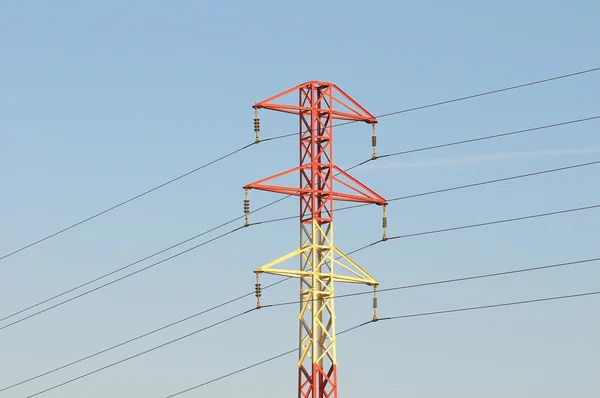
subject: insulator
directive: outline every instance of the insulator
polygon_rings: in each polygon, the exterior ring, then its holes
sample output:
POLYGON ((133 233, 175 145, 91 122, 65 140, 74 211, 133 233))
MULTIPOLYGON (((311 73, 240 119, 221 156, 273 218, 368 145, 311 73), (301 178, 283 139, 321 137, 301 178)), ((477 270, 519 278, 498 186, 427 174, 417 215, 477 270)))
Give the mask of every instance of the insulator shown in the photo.
POLYGON ((382 226, 383 228, 387 228, 387 217, 383 217, 382 222, 382 226))
POLYGON ((244 209, 244 213, 248 213, 250 208, 249 200, 247 199, 244 200, 244 206, 243 204, 244 209))
POLYGON ((372 138, 372 146, 375 147, 377 146, 377 137, 375 136, 370 137, 372 138))
POLYGON ((378 308, 378 299, 379 298, 375 297, 373 299, 373 307, 374 309, 378 308))
POLYGON ((254 118, 254 130, 257 134, 260 130, 260 122, 259 118, 254 118))
POLYGON ((260 298, 262 294, 261 289, 261 285, 262 284, 258 283, 256 284, 255 285, 255 296, 258 298, 260 298))

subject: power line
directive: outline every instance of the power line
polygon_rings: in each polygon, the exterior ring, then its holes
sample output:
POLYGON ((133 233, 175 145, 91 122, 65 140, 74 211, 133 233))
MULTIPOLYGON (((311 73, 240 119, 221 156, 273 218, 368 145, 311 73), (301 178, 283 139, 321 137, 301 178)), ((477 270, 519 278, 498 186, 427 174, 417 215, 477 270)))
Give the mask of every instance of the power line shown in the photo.
MULTIPOLYGON (((444 314, 490 309, 536 303, 596 295, 600 294, 600 291, 591 292, 561 296, 557 296, 528 300, 508 302, 483 306, 458 308, 440 311, 415 313, 415 314, 400 315, 392 317, 382 318, 376 322, 388 320, 395 320, 429 316, 444 314)), ((172 398, 197 389, 232 376, 275 360, 298 351, 298 347, 279 354, 216 378, 207 381, 170 395, 164 398, 172 398)), ((357 325, 351 328, 343 330, 338 335, 357 329, 375 322, 371 320, 357 325)))
MULTIPOLYGON (((497 224, 513 222, 567 213, 588 210, 600 207, 600 204, 574 208, 557 211, 512 218, 490 221, 481 223, 464 225, 448 228, 425 231, 402 235, 392 236, 388 237, 384 240, 378 240, 353 251, 346 253, 349 255, 363 250, 374 245, 391 240, 427 235, 466 229, 488 226, 497 224)), ((276 219, 263 221, 255 224, 264 224, 297 218, 297 216, 289 216, 276 219)))
MULTIPOLYGON (((56 299, 74 291, 78 290, 95 282, 99 281, 142 262, 166 252, 198 238, 216 230, 240 220, 244 218, 244 214, 242 216, 232 219, 215 227, 211 228, 192 237, 186 239, 134 262, 130 263, 115 270, 109 272, 86 282, 57 294, 13 313, 0 318, 0 322, 16 316, 20 314, 56 299)), ((260 211, 277 203, 285 198, 281 198, 269 203, 250 212, 253 213, 260 211)), ((200 247, 217 239, 212 239, 192 248, 193 249, 200 247)), ((162 261, 167 261, 178 256, 174 256, 162 261)), ((230 233, 228 233, 216 238, 224 237, 230 233)), ((69 301, 66 301, 58 305, 60 305, 69 301)), ((46 309, 56 308, 56 306, 46 309)), ((158 265, 159 264, 154 264, 151 266, 158 265)))
POLYGON ((409 234, 392 236, 387 238, 386 240, 379 240, 354 250, 347 253, 347 255, 353 254, 386 241, 428 235, 480 227, 520 221, 568 213, 588 210, 598 208, 600 208, 600 204, 589 206, 574 208, 551 212, 542 213, 520 217, 497 220, 474 224, 463 225, 459 226, 446 228, 413 233, 409 234))
MULTIPOLYGON (((242 226, 234 230, 202 243, 178 254, 172 256, 117 279, 63 301, 6 325, 0 326, 0 330, 4 329, 43 313, 112 284, 153 267, 215 240, 226 236, 242 228, 242 226)), ((581 208, 569 209, 556 212, 545 213, 509 219, 498 220, 477 224, 466 225, 438 230, 420 232, 407 235, 389 237, 388 240, 445 232, 456 230, 478 227, 542 217, 559 214, 596 208, 600 205, 581 208)), ((476 186, 498 182, 538 175, 592 165, 600 163, 600 161, 595 161, 553 169, 503 178, 499 179, 486 181, 417 194, 389 199, 393 201, 444 192, 476 186)), ((93 282, 91 281, 41 302, 0 319, 1 320, 7 319, 65 294, 93 282)), ((278 222, 297 218, 297 216, 291 216, 256 222, 249 225, 257 225, 278 222)), ((352 254, 365 249, 383 241, 376 241, 351 252, 347 254, 352 254)), ((256 210, 254 212, 258 211, 277 202, 285 199, 287 197, 283 197, 256 210)), ((356 205, 338 209, 337 211, 359 207, 365 205, 356 205)), ((118 270, 127 268, 144 260, 140 260, 118 270)), ((101 279, 118 271, 117 270, 95 280, 101 279)), ((184 241, 187 242, 195 238, 191 238, 184 241)), ((162 253, 168 248, 155 254, 162 253)), ((180 243, 172 247, 180 245, 180 243)))
POLYGON ((549 216, 568 213, 600 208, 600 204, 582 207, 574 208, 563 210, 543 213, 513 218, 492 221, 448 228, 435 230, 388 237, 387 240, 391 240, 412 237, 439 233, 473 228, 512 222, 544 217, 549 216))
MULTIPOLYGON (((586 162, 562 167, 549 169, 501 178, 496 179, 486 180, 479 182, 435 190, 388 199, 388 202, 410 199, 418 197, 426 196, 459 190, 480 186, 513 180, 563 171, 600 164, 600 160, 598 161, 586 162)), ((342 211, 362 207, 371 206, 371 204, 366 204, 359 204, 346 206, 335 209, 334 211, 342 211)), ((299 216, 295 216, 291 217, 287 217, 255 223, 256 224, 281 221, 293 218, 297 218, 299 216)))
MULTIPOLYGON (((29 306, 6 316, 0 319, 2 321, 13 317, 77 290, 124 270, 172 249, 241 219, 245 216, 240 216, 173 245, 134 262, 93 279, 29 306)), ((392 198, 388 201, 394 201, 461 189, 515 179, 571 169, 574 168, 598 164, 598 161, 559 168, 509 177, 460 186, 401 197, 392 198)), ((382 156, 394 156, 437 148, 451 145, 455 145, 466 142, 463 141, 420 148, 382 156)), ((519 130, 520 132, 553 127, 589 120, 600 118, 600 116, 593 117, 564 122, 523 130, 519 130)), ((250 213, 255 213, 261 210, 284 200, 292 195, 288 195, 278 199, 258 208, 250 213)), ((253 223, 256 225, 277 222, 296 218, 296 216, 291 216, 253 223)), ((497 135, 481 137, 466 141, 471 142, 475 140, 487 139, 516 133, 512 132, 497 135)), ((340 208, 336 210, 343 210, 365 206, 369 204, 359 204, 340 208)), ((352 167, 348 170, 355 168, 368 162, 364 161, 352 167)), ((47 310, 31 315, 34 316, 47 310)), ((57 307, 53 306, 46 310, 57 307)), ((65 304, 64 302, 57 305, 65 304)))
MULTIPOLYGON (((108 210, 98 214, 82 222, 85 222, 90 220, 106 212, 125 204, 157 189, 158 189, 163 186, 171 183, 179 179, 184 177, 186 175, 184 175, 174 180, 172 180, 160 186, 155 188, 129 200, 118 205, 108 210)), ((232 155, 235 153, 239 152, 239 151, 251 146, 253 144, 251 144, 247 146, 235 151, 234 152, 229 154, 224 157, 219 159, 220 160, 224 158, 232 155)), ((242 228, 243 227, 241 227, 224 234, 216 238, 217 239, 224 236, 236 231, 242 228)), ((30 247, 45 240, 50 238, 56 235, 52 235, 29 246, 28 247, 30 247)), ((124 277, 117 280, 113 281, 106 285, 102 286, 103 287, 125 278, 129 276, 134 275, 132 274, 129 275, 124 277)), ((599 207, 597 206, 590 206, 592 207, 583 208, 572 210, 567 210, 569 211, 573 211, 586 209, 595 207, 599 207)), ((396 239, 400 238, 409 237, 407 236, 395 236, 388 239, 396 239)), ((169 258, 170 259, 174 257, 178 256, 192 249, 189 249, 185 251, 174 256, 169 258)), ((588 120, 599 118, 600 118, 600 116, 597 116, 597 117, 586 119, 579 120, 579 121, 588 120)), ((78 225, 80 224, 77 224, 64 230, 58 233, 61 233, 78 225)), ((26 246, 25 248, 19 250, 15 252, 8 255, 9 256, 27 248, 26 246)), ((390 155, 385 155, 382 157, 389 156, 394 156, 398 154, 388 154, 390 155)), ((547 215, 562 213, 562 212, 558 212, 556 213, 550 213, 544 215, 547 215)), ((278 139, 276 138, 278 137, 273 137, 269 139, 266 140, 278 139)), ((475 226, 490 225, 488 224, 482 224, 480 225, 473 225, 475 226)), ((148 268, 143 269, 135 272, 134 274, 138 272, 140 272, 148 268)), ((441 230, 439 231, 435 231, 438 232, 444 232, 448 230, 441 230)), ((7 257, 7 256, 3 257, 0 257, 0 261, 1 260, 7 257)), ((469 142, 473 142, 470 140, 462 143, 469 142)), ((536 216, 532 216, 530 217, 524 217, 527 218, 531 218, 536 216)), ((396 112, 392 114, 396 114, 401 112, 396 112)), ((211 164, 215 162, 217 161, 212 161, 211 164)), ((502 134, 502 136, 506 135, 507 134, 502 134)), ((511 221, 515 221, 516 219, 514 220, 509 220, 511 221)), ((202 167, 202 168, 207 166, 208 164, 207 165, 202 167)), ((396 319, 394 318, 388 318, 391 319, 396 319)), ((20 320, 15 323, 22 321, 20 320)), ((530 130, 532 129, 528 130, 526 131, 532 131, 530 130)), ((0 330, 4 328, 3 326, 0 330)), ((470 227, 474 227, 472 226, 467 226, 470 227)), ((416 236, 414 235, 409 235, 412 236, 416 236)), ((502 91, 504 90, 500 90, 498 91, 502 91)), ((548 127, 544 127, 542 128, 546 128, 548 127)), ((564 212, 568 212, 566 211, 562 211, 564 212)), ((296 133, 292 134, 295 135, 296 133)), ((190 173, 187 174, 191 174, 191 171, 190 173)), ((195 248, 199 246, 194 247, 195 248)), ((153 266, 157 264, 152 265, 153 266)), ((92 290, 93 291, 97 289, 92 290)), ((90 292, 85 293, 86 294, 90 292)), ((444 102, 447 103, 449 102, 444 102)), ((562 124, 557 124, 560 125, 562 124)), ((510 133, 513 134, 515 133, 510 133)), ((520 218, 523 219, 525 218, 520 218)), ((256 223, 259 224, 261 223, 256 223)), ((191 238, 194 239, 196 238, 191 238)), ((162 260, 165 261, 167 260, 162 260)), ((6 325, 9 326, 11 325, 6 325)), ((37 395, 39 394, 34 394, 37 395)))
MULTIPOLYGON (((377 289, 378 293, 388 292, 423 287, 446 284, 497 277, 522 273, 545 270, 583 264, 600 261, 600 257, 596 257, 587 259, 553 264, 533 267, 517 269, 506 271, 491 273, 455 278, 415 284, 405 285, 381 289, 377 289)), ((372 295, 374 291, 370 290, 368 291, 364 291, 339 295, 335 295, 334 298, 338 299, 366 295, 372 295)), ((262 304, 262 308, 278 307, 298 304, 303 302, 299 300, 292 301, 273 304, 262 304)))
POLYGON ((476 98, 489 95, 513 90, 526 87, 563 79, 593 72, 600 71, 600 67, 579 71, 573 73, 561 75, 549 78, 526 83, 493 90, 480 93, 443 101, 430 104, 388 113, 377 116, 378 117, 385 117, 429 108, 476 98))
POLYGON ((589 117, 547 125, 530 128, 514 131, 470 139, 458 141, 437 145, 405 151, 381 155, 377 157, 377 159, 401 155, 446 147, 465 144, 480 141, 494 139, 536 131, 583 122, 600 119, 600 115, 589 117))
MULTIPOLYGON (((255 292, 253 291, 248 293, 241 295, 219 304, 168 324, 137 336, 99 351, 93 353, 68 363, 36 375, 24 380, 0 389, 1 392, 8 390, 64 369, 92 358, 128 344, 182 323, 197 317, 221 308, 255 294, 255 292)), ((280 280, 261 288, 264 290, 284 282, 286 280, 280 280)))
MULTIPOLYGON (((600 67, 580 71, 568 74, 561 75, 545 79, 539 80, 517 85, 510 86, 502 88, 447 100, 414 107, 377 115, 376 118, 383 118, 391 116, 430 108, 463 101, 476 98, 513 90, 526 87, 537 85, 589 73, 600 71, 600 67)), ((296 132, 291 134, 284 134, 270 138, 271 140, 284 138, 296 135, 296 132)), ((347 121, 331 126, 336 127, 356 123, 356 121, 347 121)))
MULTIPOLYGON (((528 272, 537 271, 586 263, 600 261, 600 257, 554 264, 494 273, 442 280, 410 285, 399 286, 385 289, 377 290, 380 292, 388 292, 413 288, 466 281, 507 275, 528 272)), ((151 332, 142 335, 80 359, 1 389, 0 392, 7 390, 63 369, 139 339, 187 320, 252 295, 253 292, 238 297, 191 316, 157 329, 151 332)), ((253 310, 247 310, 231 317, 188 334, 126 358, 56 385, 50 388, 30 396, 32 397, 65 385, 127 361, 179 341, 226 322, 251 312, 253 310)), ((263 309, 297 304, 301 301, 293 301, 261 306, 263 309)), ((338 299, 357 296, 367 294, 372 294, 372 290, 367 292, 359 292, 334 296, 338 299)), ((338 333, 339 335, 367 324, 371 322, 367 322, 338 333)), ((264 288, 266 289, 284 281, 285 280, 281 280, 264 288)), ((394 319, 397 317, 379 318, 379 320, 385 320, 394 319)), ((483 307, 470 307, 473 308, 485 308, 483 307)), ((451 312, 457 312, 457 310, 452 310, 451 312)), ((450 311, 443 311, 438 313, 448 312, 450 311)), ((428 315, 435 313, 424 313, 428 315)))
MULTIPOLYGON (((239 373, 246 371, 264 364, 275 360, 293 353, 299 350, 295 348, 264 360, 245 367, 208 381, 189 388, 166 397, 164 398, 171 398, 188 392, 194 390, 223 379, 228 378, 239 373)), ((343 333, 341 331, 338 335, 343 333)))
POLYGON ((74 228, 107 213, 133 201, 149 194, 159 189, 171 184, 199 171, 213 164, 225 159, 254 145, 256 143, 252 143, 239 148, 205 164, 178 176, 170 180, 123 201, 82 220, 68 226, 42 238, 4 255, 0 257, 0 261, 5 259, 25 250, 74 228))
MULTIPOLYGON (((42 305, 50 301, 60 297, 112 275, 123 270, 131 267, 165 252, 202 236, 244 218, 242 215, 173 245, 134 262, 79 285, 36 303, 4 317, 0 318, 0 322, 42 305)), ((589 120, 600 118, 599 116, 588 118, 570 121, 513 132, 481 137, 470 140, 437 145, 428 147, 419 148, 382 156, 395 156, 422 151, 479 140, 488 139, 514 133, 558 126, 589 120)), ((587 163, 555 169, 497 180, 473 184, 413 195, 408 197, 402 197, 390 199, 389 201, 401 200, 411 197, 430 195, 435 193, 467 188, 473 186, 481 185, 542 174, 596 164, 599 162, 590 162, 587 163)), ((287 195, 258 208, 250 213, 255 213, 282 201, 293 195, 287 195)), ((281 221, 295 218, 295 216, 254 223, 255 224, 263 224, 281 221)), ((369 204, 359 204, 341 208, 337 211, 366 206, 369 204)), ((365 164, 373 159, 369 159, 349 168, 348 171, 365 164)))
MULTIPOLYGON (((135 341, 189 320, 196 317, 233 303, 247 297, 254 295, 254 292, 250 292, 227 301, 197 313, 133 338, 81 358, 11 385, 0 389, 0 392, 8 390, 79 363, 135 341)), ((378 293, 422 287, 460 282, 523 273, 564 267, 599 261, 600 257, 587 259, 546 265, 478 275, 414 284, 381 289, 378 289, 378 293)), ((261 308, 267 308, 285 306, 301 303, 298 301, 291 301, 274 304, 263 304, 261 308)), ((334 296, 337 299, 358 296, 368 294, 372 294, 372 291, 359 292, 339 295, 334 296)), ((283 282, 290 278, 286 278, 265 286, 263 290, 267 289, 283 282)))
POLYGON ((406 200, 407 199, 436 194, 458 190, 507 181, 536 176, 562 171, 563 171, 600 164, 600 161, 592 161, 563 167, 550 169, 507 177, 463 185, 416 194, 393 198, 388 201, 406 200))
MULTIPOLYGON (((442 144, 417 148, 393 153, 381 155, 374 159, 370 158, 360 162, 344 170, 346 172, 362 166, 368 163, 381 158, 398 156, 452 146, 470 143, 478 141, 494 139, 523 133, 562 126, 572 124, 584 122, 593 120, 600 119, 600 115, 599 115, 573 120, 540 126, 503 133, 479 137, 471 139, 451 142, 442 144)), ((370 204, 359 204, 357 205, 349 206, 342 209, 366 206, 370 204)), ((294 195, 287 195, 280 200, 289 198, 294 195)), ((395 201, 400 199, 391 199, 395 201)))
POLYGON ((256 310, 256 308, 253 308, 237 314, 220 321, 207 326, 185 335, 149 349, 105 366, 58 384, 29 396, 27 398, 34 397, 84 378, 132 359, 159 349, 197 334, 245 315, 256 310))
POLYGON ((600 291, 596 291, 590 292, 562 296, 558 296, 543 298, 529 300, 517 301, 505 303, 487 305, 454 309, 445 310, 422 313, 395 316, 379 319, 379 321, 402 319, 426 316, 461 312, 495 308, 503 307, 526 304, 535 303, 580 297, 582 297, 600 294, 600 291))
MULTIPOLYGON (((5 388, 0 390, 0 392, 25 383, 73 365, 111 350, 160 331, 198 316, 252 295, 254 293, 251 292, 225 302, 209 309, 177 321, 111 347, 67 364, 5 388)), ((380 289, 379 292, 384 292, 394 290, 460 281, 485 278, 516 273, 566 266, 599 260, 599 258, 591 259, 551 265, 491 274, 487 274, 456 279, 432 282, 417 285, 413 285, 384 289, 380 289)), ((459 229, 471 228, 475 225, 491 225, 496 223, 513 221, 564 213, 598 207, 597 205, 585 208, 571 209, 561 211, 511 219, 499 220, 481 224, 476 224, 439 230, 429 231, 402 236, 405 237, 442 232, 459 229)), ((291 302, 283 303, 272 305, 265 305, 262 307, 281 306, 293 304, 297 304, 298 300, 291 302)), ((347 297, 372 293, 369 291, 349 294, 335 297, 347 297)), ((265 289, 285 281, 291 278, 286 278, 267 286, 263 289, 265 289)), ((354 253, 372 246, 374 244, 368 244, 357 250, 351 252, 354 253)), ((552 170, 563 170, 579 166, 576 165, 552 170)), ((529 173, 528 175, 536 175, 548 171, 529 173)), ((590 165, 599 162, 591 162, 590 165)), ((285 218, 287 219, 296 218, 294 217, 285 218)), ((500 179, 501 182, 507 179, 500 179)))
MULTIPOLYGON (((294 136, 299 134, 297 132, 270 137, 241 147, 205 164, 180 175, 172 179, 99 212, 33 242, 0 257, 0 261, 5 259, 74 228, 120 207, 193 174, 207 167, 245 150, 258 143, 272 141, 294 136)), ((503 88, 448 100, 400 110, 380 115, 376 118, 382 118, 429 108, 489 95, 558 80, 598 71, 600 68, 594 68, 567 74, 553 77, 545 79, 503 88)), ((355 122, 344 122, 334 126, 340 126, 350 124, 355 122)))
POLYGON ((14 325, 58 307, 72 301, 109 286, 115 283, 147 270, 165 262, 180 256, 207 244, 222 238, 238 231, 244 228, 244 225, 231 230, 216 237, 203 242, 185 250, 135 271, 103 284, 99 286, 62 301, 58 303, 12 322, 2 326, 0 326, 0 330, 3 330, 14 325))
MULTIPOLYGON (((431 150, 445 147, 470 143, 478 141, 498 138, 527 132, 540 130, 593 120, 600 119, 600 115, 590 117, 552 124, 498 134, 479 137, 467 140, 458 141, 413 149, 379 156, 375 159, 371 158, 358 163, 353 166, 346 169, 343 171, 350 171, 356 168, 364 165, 374 160, 386 157, 390 157, 431 150)), ((503 179, 452 188, 433 192, 414 195, 413 197, 429 195, 435 193, 466 188, 473 186, 481 185, 541 174, 564 170, 571 168, 581 167, 596 164, 599 162, 590 162, 582 164, 571 166, 564 168, 555 169, 519 176, 511 177, 503 179)), ((371 205, 369 204, 358 204, 340 208, 336 210, 343 210, 371 205)), ((295 217, 285 217, 283 218, 260 223, 274 222, 287 220, 295 217)), ((402 200, 410 197, 391 198, 389 201, 402 200)), ((278 200, 284 200, 294 195, 287 195, 278 200)))

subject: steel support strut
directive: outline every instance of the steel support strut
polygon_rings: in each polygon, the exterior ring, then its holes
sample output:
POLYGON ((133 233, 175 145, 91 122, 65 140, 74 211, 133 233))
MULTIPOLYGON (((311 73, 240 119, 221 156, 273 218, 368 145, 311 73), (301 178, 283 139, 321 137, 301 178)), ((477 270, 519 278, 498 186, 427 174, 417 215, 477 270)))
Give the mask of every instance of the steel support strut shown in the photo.
POLYGON ((299 278, 300 286, 298 389, 298 398, 338 398, 334 296, 334 282, 358 283, 376 286, 378 282, 362 268, 334 246, 333 209, 335 200, 387 205, 386 200, 337 167, 333 163, 332 129, 334 120, 362 121, 371 124, 377 123, 375 117, 332 83, 310 81, 254 105, 255 110, 263 108, 299 115, 300 131, 300 166, 247 185, 244 189, 256 189, 300 196, 300 248, 255 270, 256 274, 265 273, 299 278), (300 182, 299 188, 273 185, 272 181, 282 176, 299 172, 300 182), (276 268, 276 266, 294 256, 300 256, 300 269, 295 270, 276 268), (299 96, 299 106, 275 104, 278 99, 297 91, 299 96), (344 191, 334 191, 334 182, 338 183, 344 191))

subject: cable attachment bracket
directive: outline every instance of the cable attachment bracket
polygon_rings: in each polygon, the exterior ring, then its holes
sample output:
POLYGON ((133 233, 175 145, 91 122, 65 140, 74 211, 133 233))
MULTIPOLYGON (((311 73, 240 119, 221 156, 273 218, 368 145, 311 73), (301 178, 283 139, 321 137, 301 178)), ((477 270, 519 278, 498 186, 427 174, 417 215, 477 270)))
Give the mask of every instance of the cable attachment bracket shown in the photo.
POLYGON ((261 285, 259 279, 259 272, 256 272, 255 270, 256 274, 255 294, 255 295, 257 299, 257 304, 256 308, 259 309, 261 308, 261 304, 260 299, 262 295, 262 290, 261 285))
POLYGON ((248 188, 245 188, 245 193, 244 206, 243 204, 244 209, 245 221, 245 225, 243 226, 249 226, 249 216, 250 210, 249 197, 248 188))
POLYGON ((255 134, 255 143, 259 143, 260 141, 259 135, 260 127, 260 122, 258 114, 258 108, 255 108, 254 128, 255 134))
POLYGON ((373 322, 375 322, 378 320, 377 313, 378 304, 377 293, 377 286, 379 285, 373 285, 373 322))
POLYGON ((372 148, 373 146, 372 160, 378 159, 377 158, 376 149, 377 145, 376 126, 376 124, 372 124, 372 133, 373 131, 372 140, 372 148))

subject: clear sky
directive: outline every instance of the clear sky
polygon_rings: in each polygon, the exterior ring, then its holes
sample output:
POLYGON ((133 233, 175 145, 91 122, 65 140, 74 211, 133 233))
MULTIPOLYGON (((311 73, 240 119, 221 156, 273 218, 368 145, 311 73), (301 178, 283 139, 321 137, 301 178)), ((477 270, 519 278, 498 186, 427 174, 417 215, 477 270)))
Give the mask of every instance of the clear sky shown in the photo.
MULTIPOLYGON (((333 81, 373 113, 378 114, 600 66, 598 1, 415 2, 373 1, 286 2, 108 1, 2 2, 0 10, 0 256, 252 141, 253 103, 308 80, 333 81)), ((380 323, 338 338, 340 397, 388 396, 467 398, 591 397, 598 395, 599 349, 599 296, 548 303, 380 323)), ((0 388, 253 290, 253 269, 298 246, 298 226, 294 220, 242 231, 45 314, 0 331, 0 388)), ((0 317, 150 254, 242 214, 243 185, 297 165, 297 140, 287 139, 256 146, 93 221, 0 262, 0 317)), ((598 257, 600 209, 566 215, 387 242, 352 256, 386 287, 598 257)), ((41 396, 50 398, 161 397, 287 350, 297 345, 296 306, 257 312, 41 396)), ((600 159, 599 121, 382 160, 353 171, 353 175, 388 198, 600 159)), ((600 72, 547 84, 381 119, 378 128, 380 154, 598 115, 600 72)), ((600 203, 599 165, 575 170, 392 203, 389 210, 390 236, 600 203)), ((379 303, 381 317, 599 290, 599 263, 561 269, 382 294, 379 303)), ((290 356, 182 396, 272 398, 296 396, 296 356, 290 356)), ((250 298, 32 383, 1 393, 0 397, 22 397, 255 306, 250 298)), ((380 209, 370 207, 338 214, 336 245, 347 252, 380 238, 380 209)), ((335 162, 343 168, 370 157, 370 127, 362 124, 335 129, 335 162)), ((369 295, 336 301, 339 330, 371 318, 369 295)), ((294 132, 298 121, 292 116, 261 113, 263 137, 294 132)), ((297 299, 297 283, 287 282, 264 292, 264 303, 297 299)), ((252 216, 255 221, 295 214, 298 201, 288 200, 252 216)), ((278 198, 275 194, 251 192, 252 208, 278 198)), ((363 290, 340 285, 339 293, 363 290)))

